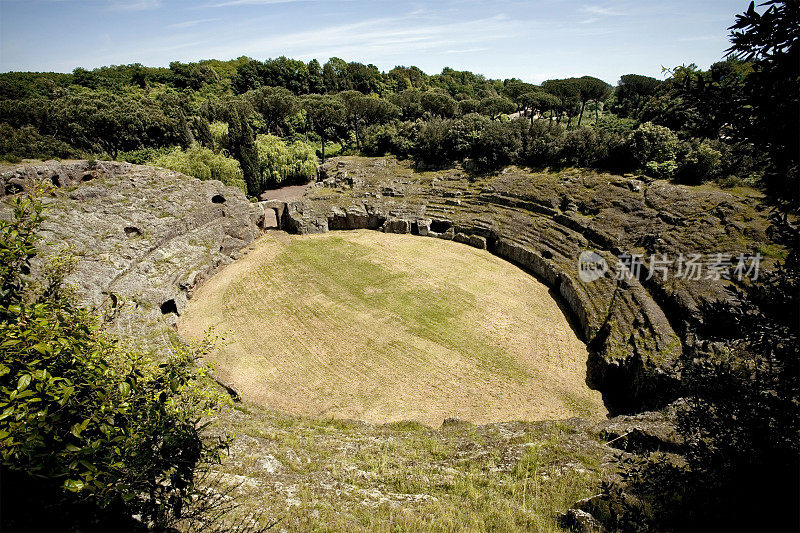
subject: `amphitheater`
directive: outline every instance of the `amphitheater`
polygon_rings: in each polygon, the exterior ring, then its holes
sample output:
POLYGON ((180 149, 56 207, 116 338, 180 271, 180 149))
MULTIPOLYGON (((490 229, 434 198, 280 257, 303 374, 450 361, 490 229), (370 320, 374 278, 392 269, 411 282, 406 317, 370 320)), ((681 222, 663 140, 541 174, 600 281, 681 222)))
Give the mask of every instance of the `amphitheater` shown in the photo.
MULTIPOLYGON (((307 453, 321 423, 330 449, 348 449, 356 442, 365 449, 398 437, 399 424, 420 422, 424 433, 443 440, 460 424, 479 424, 481 434, 501 456, 498 473, 514 467, 527 449, 518 441, 533 430, 569 447, 580 445, 604 464, 613 451, 605 442, 637 428, 666 444, 675 436, 660 430, 652 411, 669 405, 681 392, 679 357, 684 349, 716 350, 704 337, 707 302, 730 301, 735 281, 722 278, 681 279, 671 264, 666 276, 653 275, 644 260, 639 278, 628 276, 617 258, 622 255, 755 254, 758 242, 769 242, 759 196, 751 191, 696 187, 575 169, 536 172, 512 167, 492 176, 474 176, 462 170, 421 171, 393 158, 342 157, 320 166, 318 180, 297 197, 250 202, 240 190, 161 169, 113 162, 54 162, 12 168, 1 173, 3 196, 46 185, 47 219, 43 227, 42 259, 69 247, 80 261, 70 280, 85 302, 108 313, 111 330, 132 345, 163 357, 185 340, 197 341, 210 332, 222 338, 203 363, 214 367, 213 377, 244 406, 223 421, 242 431, 224 475, 238 479, 264 502, 279 494, 282 508, 303 507, 338 476, 330 460, 299 477, 292 458, 307 453), (579 275, 578 257, 589 250, 604 258, 609 269, 601 278, 585 282, 579 275), (300 499, 298 486, 317 494, 300 499), (294 442, 291 453, 277 443, 294 442)), ((424 497, 365 481, 366 489, 348 475, 338 490, 360 505, 377 489, 377 501, 426 506, 424 497)))

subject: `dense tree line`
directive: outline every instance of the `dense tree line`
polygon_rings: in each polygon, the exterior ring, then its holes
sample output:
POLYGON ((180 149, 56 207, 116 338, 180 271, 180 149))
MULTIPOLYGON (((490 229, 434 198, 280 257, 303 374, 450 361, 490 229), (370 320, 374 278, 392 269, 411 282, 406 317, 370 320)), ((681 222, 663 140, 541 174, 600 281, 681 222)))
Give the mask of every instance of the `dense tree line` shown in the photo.
MULTIPOLYGON (((168 68, 152 68, 138 64, 104 67, 92 70, 76 69, 72 74, 0 73, 0 117, 7 134, 0 145, 0 154, 8 158, 102 156, 145 162, 176 147, 185 152, 195 144, 237 161, 249 194, 256 195, 265 184, 276 185, 275 176, 290 176, 284 169, 266 181, 260 169, 277 165, 259 160, 256 135, 280 136, 287 147, 298 141, 314 144, 321 160, 333 153, 395 154, 428 167, 462 163, 477 171, 490 171, 506 164, 541 166, 575 165, 596 166, 617 171, 636 171, 689 183, 718 178, 725 184, 758 183, 764 178, 770 155, 743 141, 740 133, 759 124, 755 113, 744 113, 742 102, 756 80, 768 75, 754 67, 750 57, 729 57, 703 71, 692 65, 673 68, 665 81, 634 74, 623 75, 615 88, 592 76, 549 80, 537 86, 517 79, 493 80, 477 74, 447 68, 431 76, 415 67, 399 66, 385 73, 372 65, 332 58, 324 63, 280 57, 263 61, 244 57, 229 61, 172 62, 168 68), (213 137, 213 123, 225 123, 225 139, 213 137)), ((764 130, 774 141, 791 147, 792 131, 764 130)), ((768 113, 786 113, 787 109, 763 109, 768 113)))

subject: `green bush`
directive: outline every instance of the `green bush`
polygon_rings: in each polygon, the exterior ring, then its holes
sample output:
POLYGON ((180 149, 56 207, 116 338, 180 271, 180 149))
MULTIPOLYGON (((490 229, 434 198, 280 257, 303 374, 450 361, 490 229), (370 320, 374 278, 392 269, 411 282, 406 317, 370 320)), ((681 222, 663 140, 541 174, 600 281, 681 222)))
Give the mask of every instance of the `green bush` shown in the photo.
POLYGON ((173 149, 170 148, 144 148, 139 150, 127 151, 118 153, 117 160, 142 165, 146 165, 151 161, 168 153, 173 149))
POLYGON ((717 175, 720 165, 722 154, 713 148, 707 143, 703 142, 691 150, 688 154, 681 162, 679 170, 679 177, 682 182, 692 184, 697 184, 707 180, 714 179, 717 175))
POLYGON ((177 147, 172 150, 149 161, 151 165, 167 168, 203 180, 218 180, 227 185, 239 187, 243 192, 246 188, 239 163, 234 159, 195 144, 184 150, 177 147))
POLYGON ((522 134, 522 146, 520 156, 520 162, 535 167, 543 167, 555 164, 559 158, 563 142, 564 126, 544 120, 534 120, 522 134))
POLYGON ((196 468, 218 460, 226 443, 205 443, 201 437, 200 416, 217 401, 198 386, 200 376, 188 352, 159 364, 122 351, 104 332, 97 314, 77 306, 62 283, 73 262, 63 259, 50 264, 40 288, 23 278, 36 251, 36 232, 42 220, 42 205, 34 200, 18 197, 13 202, 12 221, 0 221, 0 338, 3 342, 0 370, 0 451, 5 483, 14 478, 32 492, 13 496, 29 508, 4 509, 3 525, 14 528, 14 517, 26 521, 25 526, 50 520, 48 529, 65 527, 53 525, 74 506, 90 504, 97 510, 94 516, 78 516, 87 525, 108 508, 129 517, 137 513, 148 526, 161 530, 176 522, 191 504, 206 497, 194 486, 196 468), (37 515, 45 505, 51 508, 52 516, 37 515), (49 496, 57 501, 41 501, 49 496))
POLYGON ((42 135, 32 126, 23 126, 19 128, 15 128, 6 123, 0 123, 0 155, 4 159, 11 161, 18 161, 23 158, 40 159, 63 158, 80 157, 82 153, 68 144, 51 136, 42 135))
POLYGON ((362 143, 362 149, 365 154, 371 156, 382 156, 388 154, 392 154, 402 158, 409 157, 413 151, 414 145, 415 130, 413 122, 396 122, 384 125, 374 125, 367 128, 364 132, 362 143))
POLYGON ((668 179, 674 176, 678 168, 678 165, 675 160, 668 160, 663 162, 649 161, 646 163, 645 168, 648 174, 656 178, 668 179))
POLYGON ((496 170, 517 160, 521 145, 521 134, 518 125, 523 124, 519 121, 502 123, 497 121, 492 121, 484 126, 472 147, 470 155, 478 170, 496 170))
POLYGON ((576 166, 591 166, 608 157, 608 145, 597 131, 593 128, 582 127, 565 132, 562 143, 560 158, 564 164, 576 166))
POLYGON ((632 155, 637 160, 641 167, 655 173, 656 177, 670 177, 677 168, 677 163, 680 147, 680 143, 676 133, 668 128, 647 122, 639 126, 631 135, 629 143, 632 155))
POLYGON ((291 183, 305 183, 315 178, 318 162, 315 147, 310 143, 299 141, 287 143, 275 135, 257 135, 255 144, 258 156, 258 166, 261 178, 261 187, 273 187, 277 185, 291 183))
POLYGON ((456 123, 450 119, 431 118, 433 119, 419 123, 414 150, 414 159, 423 166, 442 167, 452 164, 457 158, 453 144, 453 130, 456 123))
POLYGON ((229 128, 227 122, 217 121, 210 123, 209 130, 211 140, 211 149, 217 152, 222 152, 229 149, 229 128))

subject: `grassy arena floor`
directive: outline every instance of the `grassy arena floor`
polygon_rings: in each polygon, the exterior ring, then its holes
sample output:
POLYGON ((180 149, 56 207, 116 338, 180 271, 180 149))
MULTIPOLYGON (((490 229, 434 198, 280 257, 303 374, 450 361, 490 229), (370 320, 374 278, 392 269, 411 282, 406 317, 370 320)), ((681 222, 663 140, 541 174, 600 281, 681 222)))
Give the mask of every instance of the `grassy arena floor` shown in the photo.
POLYGON ((223 379, 234 384, 246 399, 268 407, 304 415, 357 419, 377 423, 412 419, 436 427, 447 417, 457 417, 474 423, 602 416, 606 413, 599 393, 585 386, 587 352, 546 287, 516 267, 486 252, 448 241, 364 230, 299 237, 276 232, 263 236, 246 256, 227 267, 198 289, 178 327, 185 339, 198 340, 209 330, 225 339, 220 348, 208 357, 223 379))

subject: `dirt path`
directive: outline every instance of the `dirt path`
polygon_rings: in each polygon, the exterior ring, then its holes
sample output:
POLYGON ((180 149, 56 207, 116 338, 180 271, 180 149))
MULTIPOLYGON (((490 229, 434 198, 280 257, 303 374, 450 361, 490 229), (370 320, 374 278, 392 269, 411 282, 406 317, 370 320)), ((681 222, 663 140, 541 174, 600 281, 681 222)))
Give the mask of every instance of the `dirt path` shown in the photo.
POLYGON ((438 426, 444 418, 455 417, 481 423, 510 420, 536 420, 579 416, 598 417, 606 414, 599 394, 585 385, 587 351, 545 286, 518 269, 486 252, 447 241, 363 230, 302 237, 278 238, 276 233, 261 238, 252 252, 224 269, 196 292, 178 328, 186 338, 198 339, 210 328, 225 337, 225 345, 208 357, 223 379, 234 384, 245 398, 273 408, 296 413, 383 422, 412 419, 438 426))
POLYGON ((264 191, 259 197, 261 201, 275 200, 288 201, 286 202, 301 198, 307 189, 314 185, 313 181, 312 183, 282 187, 281 188, 264 191))

